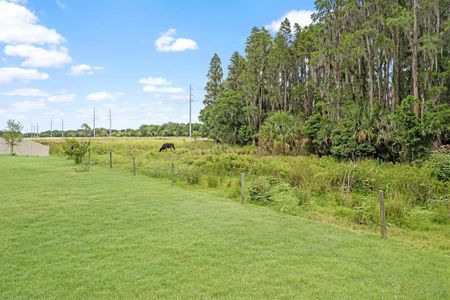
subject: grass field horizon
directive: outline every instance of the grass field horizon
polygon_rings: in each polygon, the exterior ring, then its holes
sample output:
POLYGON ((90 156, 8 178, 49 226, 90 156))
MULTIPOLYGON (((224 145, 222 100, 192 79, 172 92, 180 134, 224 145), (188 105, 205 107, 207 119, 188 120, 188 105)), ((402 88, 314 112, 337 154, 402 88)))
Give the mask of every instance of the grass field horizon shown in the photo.
POLYGON ((88 172, 76 173, 72 162, 55 157, 43 158, 0 156, 0 182, 1 186, 0 217, 0 298, 136 298, 317 298, 363 298, 444 299, 450 296, 450 266, 448 254, 428 249, 421 249, 395 240, 383 240, 373 235, 352 232, 335 226, 321 224, 296 216, 286 215, 258 205, 242 205, 228 199, 170 185, 168 180, 132 175, 122 170, 95 166, 88 172))

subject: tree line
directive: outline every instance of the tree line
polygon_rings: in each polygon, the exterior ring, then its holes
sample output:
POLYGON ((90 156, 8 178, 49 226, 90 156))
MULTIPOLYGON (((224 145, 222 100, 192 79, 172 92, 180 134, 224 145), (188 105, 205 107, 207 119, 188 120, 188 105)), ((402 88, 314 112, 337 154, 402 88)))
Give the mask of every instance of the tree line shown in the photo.
POLYGON ((220 57, 214 53, 210 66, 203 109, 200 116, 210 137, 219 142, 238 144, 257 144, 273 152, 293 152, 296 148, 322 155, 332 155, 339 158, 351 159, 363 157, 375 157, 393 161, 414 159, 426 155, 432 147, 450 142, 450 73, 449 47, 450 41, 449 0, 402 0, 384 1, 316 0, 312 24, 303 28, 294 23, 293 30, 288 19, 283 21, 278 32, 273 36, 264 28, 254 27, 247 38, 244 55, 234 51, 229 62, 227 75, 224 79, 220 57))
MULTIPOLYGON (((135 129, 130 128, 126 129, 112 129, 110 134, 114 137, 147 137, 162 136, 166 137, 175 136, 189 136, 189 124, 183 123, 168 122, 161 125, 147 125, 143 124, 139 128, 135 129)), ((78 130, 64 130, 63 137, 93 137, 94 131, 87 123, 83 123, 78 130)), ((192 123, 192 137, 202 137, 206 135, 202 124, 196 123, 192 123)), ((53 130, 51 133, 48 129, 47 131, 43 131, 33 136, 42 137, 61 137, 62 133, 61 130, 53 130)), ((95 133, 96 137, 109 137, 109 129, 101 127, 95 129, 95 133)), ((30 137, 34 135, 31 133, 25 133, 23 136, 30 137)))

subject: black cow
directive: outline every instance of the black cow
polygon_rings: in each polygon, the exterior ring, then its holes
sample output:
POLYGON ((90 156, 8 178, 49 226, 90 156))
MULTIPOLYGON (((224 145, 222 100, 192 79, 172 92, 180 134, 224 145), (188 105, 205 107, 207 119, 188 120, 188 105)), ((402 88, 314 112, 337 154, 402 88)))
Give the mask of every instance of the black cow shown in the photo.
POLYGON ((164 151, 165 150, 171 149, 175 150, 175 147, 173 143, 166 143, 162 145, 159 151, 160 152, 164 151))

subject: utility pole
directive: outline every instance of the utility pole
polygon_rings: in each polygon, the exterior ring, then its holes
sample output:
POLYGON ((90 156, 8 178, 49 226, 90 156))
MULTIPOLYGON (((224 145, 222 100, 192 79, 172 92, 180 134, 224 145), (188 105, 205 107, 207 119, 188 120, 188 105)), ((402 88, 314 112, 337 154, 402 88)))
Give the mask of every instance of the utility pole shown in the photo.
POLYGON ((192 111, 191 107, 192 99, 191 85, 190 83, 189 90, 189 135, 190 139, 192 136, 192 120, 191 115, 192 117, 192 111))
POLYGON ((109 108, 109 135, 110 139, 112 135, 112 119, 111 108, 109 108))
POLYGON ((93 113, 93 136, 95 139, 96 135, 96 123, 95 125, 96 119, 95 108, 94 106, 93 113))
POLYGON ((52 118, 50 121, 50 137, 52 138, 53 137, 52 134, 52 118))
POLYGON ((64 119, 61 119, 61 137, 64 138, 64 119))
POLYGON ((37 124, 36 133, 36 137, 39 137, 39 124, 37 124))
POLYGON ((30 130, 30 138, 33 137, 33 123, 31 123, 30 130))

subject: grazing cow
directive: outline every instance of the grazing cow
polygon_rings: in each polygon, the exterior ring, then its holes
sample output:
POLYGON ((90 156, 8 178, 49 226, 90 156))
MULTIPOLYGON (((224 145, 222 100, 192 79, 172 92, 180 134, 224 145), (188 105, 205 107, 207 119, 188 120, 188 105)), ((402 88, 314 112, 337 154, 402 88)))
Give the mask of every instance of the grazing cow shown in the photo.
POLYGON ((175 147, 173 143, 166 143, 162 145, 159 151, 160 152, 164 151, 165 150, 171 149, 175 150, 175 147))

